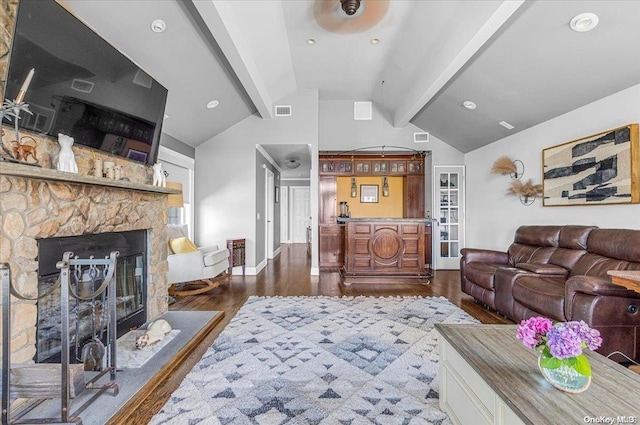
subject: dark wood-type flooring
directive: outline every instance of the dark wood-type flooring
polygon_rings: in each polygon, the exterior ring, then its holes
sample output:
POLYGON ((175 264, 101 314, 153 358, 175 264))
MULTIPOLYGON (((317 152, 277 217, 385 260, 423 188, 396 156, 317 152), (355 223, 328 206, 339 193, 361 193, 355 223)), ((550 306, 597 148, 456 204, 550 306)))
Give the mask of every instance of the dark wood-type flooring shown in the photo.
POLYGON ((250 296, 373 296, 377 297, 394 296, 443 296, 482 322, 490 324, 514 323, 475 303, 471 297, 461 292, 460 285, 459 271, 437 271, 429 285, 408 284, 388 285, 357 285, 345 286, 340 283, 340 277, 337 271, 322 271, 319 276, 309 276, 310 261, 304 244, 282 245, 280 256, 268 262, 268 266, 257 276, 234 275, 220 286, 204 294, 187 297, 179 297, 176 302, 170 306, 170 310, 208 310, 225 311, 225 316, 221 321, 184 362, 141 404, 129 409, 127 419, 119 423, 147 423, 153 415, 159 411, 182 380, 250 296))

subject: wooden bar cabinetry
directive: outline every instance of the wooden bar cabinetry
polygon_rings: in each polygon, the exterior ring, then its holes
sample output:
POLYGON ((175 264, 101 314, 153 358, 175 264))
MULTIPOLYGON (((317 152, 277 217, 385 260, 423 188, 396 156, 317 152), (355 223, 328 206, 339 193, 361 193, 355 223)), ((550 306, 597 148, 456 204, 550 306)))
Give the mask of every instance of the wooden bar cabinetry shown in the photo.
MULTIPOLYGON (((345 224, 338 224, 338 201, 337 197, 339 177, 371 177, 376 176, 380 178, 388 177, 401 178, 404 192, 403 218, 425 219, 425 186, 424 153, 416 152, 412 154, 387 153, 383 154, 352 154, 346 155, 322 153, 319 158, 319 264, 320 268, 341 268, 345 263, 345 224)), ((431 251, 430 239, 429 243, 424 245, 421 251, 421 266, 424 270, 425 258, 430 266, 431 251)), ((424 236, 424 227, 429 227, 423 225, 422 235, 424 236)), ((430 226, 427 231, 430 237, 430 226)))
POLYGON ((345 230, 345 225, 341 224, 325 224, 320 226, 319 247, 320 259, 319 266, 323 268, 341 268, 344 264, 345 230))
POLYGON ((347 220, 345 239, 344 267, 341 271, 345 284, 358 282, 375 283, 405 283, 409 281, 426 281, 429 276, 425 266, 425 247, 431 246, 430 233, 424 230, 430 227, 430 222, 423 219, 410 219, 361 218, 347 220))

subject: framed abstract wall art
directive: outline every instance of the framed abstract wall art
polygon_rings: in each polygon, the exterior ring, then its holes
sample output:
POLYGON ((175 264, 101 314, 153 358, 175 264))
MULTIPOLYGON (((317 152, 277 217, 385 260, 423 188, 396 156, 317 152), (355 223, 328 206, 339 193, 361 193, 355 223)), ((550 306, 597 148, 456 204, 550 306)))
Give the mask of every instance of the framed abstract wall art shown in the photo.
POLYGON ((553 206, 620 204, 629 204, 640 203, 640 149, 638 131, 638 124, 632 124, 544 149, 542 154, 543 170, 543 206, 553 206))

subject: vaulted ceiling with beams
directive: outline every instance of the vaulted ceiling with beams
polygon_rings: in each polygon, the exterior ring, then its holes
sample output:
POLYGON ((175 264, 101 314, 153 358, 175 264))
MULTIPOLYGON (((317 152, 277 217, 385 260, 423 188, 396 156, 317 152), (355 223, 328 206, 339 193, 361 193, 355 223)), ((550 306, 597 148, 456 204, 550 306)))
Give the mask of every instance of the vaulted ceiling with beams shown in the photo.
POLYGON ((640 83, 640 0, 495 1, 469 0, 362 0, 359 8, 351 17, 342 10, 340 0, 242 0, 224 1, 202 0, 99 0, 59 0, 169 89, 164 132, 195 147, 256 112, 264 119, 272 119, 274 106, 280 99, 300 89, 318 89, 320 100, 372 100, 389 115, 396 128, 412 123, 465 153, 621 90, 640 83), (589 32, 573 31, 568 24, 575 15, 587 12, 596 14, 600 22, 589 32), (151 22, 157 19, 166 21, 166 30, 159 34, 150 30, 151 22), (476 109, 464 108, 463 101, 474 101, 476 109), (213 99, 220 105, 212 110, 205 106, 213 99), (501 120, 514 126, 511 130, 498 124, 501 120))

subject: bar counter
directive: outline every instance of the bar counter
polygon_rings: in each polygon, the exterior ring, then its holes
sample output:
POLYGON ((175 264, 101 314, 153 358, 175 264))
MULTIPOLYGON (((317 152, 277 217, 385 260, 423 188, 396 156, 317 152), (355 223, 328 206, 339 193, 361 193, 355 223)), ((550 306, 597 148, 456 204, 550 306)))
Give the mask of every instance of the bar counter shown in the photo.
POLYGON ((431 263, 431 220, 419 218, 351 218, 343 219, 346 225, 345 234, 345 252, 344 265, 341 272, 344 283, 348 285, 355 283, 429 283, 430 274, 425 264, 431 263))

